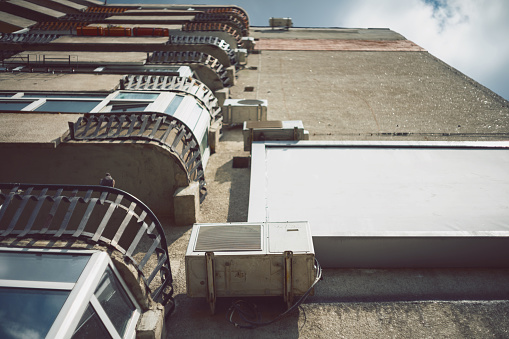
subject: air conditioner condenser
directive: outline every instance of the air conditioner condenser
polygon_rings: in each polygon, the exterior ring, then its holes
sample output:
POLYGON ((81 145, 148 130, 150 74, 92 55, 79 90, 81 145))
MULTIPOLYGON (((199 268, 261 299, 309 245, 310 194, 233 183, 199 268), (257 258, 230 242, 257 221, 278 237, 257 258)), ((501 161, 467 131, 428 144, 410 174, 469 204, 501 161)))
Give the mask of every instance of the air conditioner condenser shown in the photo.
POLYGON ((268 102, 267 100, 251 99, 226 99, 223 104, 222 108, 223 118, 223 122, 226 124, 241 124, 245 121, 267 121, 267 112, 268 102))
POLYGON ((216 297, 282 296, 289 306, 293 303, 293 297, 304 295, 313 284, 316 273, 313 244, 308 222, 275 222, 261 223, 194 224, 185 259, 187 292, 189 297, 205 297, 210 305, 212 313, 214 313, 216 297))

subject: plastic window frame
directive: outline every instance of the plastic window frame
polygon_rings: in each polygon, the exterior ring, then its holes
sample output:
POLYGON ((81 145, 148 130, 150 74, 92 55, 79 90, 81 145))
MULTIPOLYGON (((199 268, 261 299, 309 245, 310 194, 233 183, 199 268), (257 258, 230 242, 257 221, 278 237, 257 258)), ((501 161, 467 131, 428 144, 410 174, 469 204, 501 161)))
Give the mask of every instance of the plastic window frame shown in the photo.
POLYGON ((22 280, 10 280, 4 279, 0 280, 0 287, 11 287, 33 289, 70 291, 69 295, 54 321, 50 329, 46 335, 46 338, 71 338, 82 316, 89 304, 91 304, 94 310, 107 329, 112 338, 119 338, 130 339, 135 338, 137 323, 141 315, 141 308, 125 283, 120 274, 113 264, 107 253, 101 251, 79 250, 39 249, 13 248, 0 247, 0 252, 18 252, 64 254, 81 254, 90 255, 90 259, 81 273, 76 283, 49 282, 22 280), (123 337, 120 336, 104 310, 95 296, 95 292, 101 279, 103 273, 109 266, 129 298, 135 308, 131 316, 123 337))

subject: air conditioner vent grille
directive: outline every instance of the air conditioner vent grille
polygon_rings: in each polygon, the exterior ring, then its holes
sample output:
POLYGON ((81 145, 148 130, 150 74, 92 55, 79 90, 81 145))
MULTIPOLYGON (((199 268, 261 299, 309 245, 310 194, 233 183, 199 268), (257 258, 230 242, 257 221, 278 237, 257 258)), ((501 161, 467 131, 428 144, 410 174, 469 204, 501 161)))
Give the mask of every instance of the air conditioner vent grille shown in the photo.
POLYGON ((262 250, 262 244, 261 240, 262 229, 262 225, 232 225, 228 226, 200 226, 194 251, 202 252, 239 251, 253 251, 262 250))

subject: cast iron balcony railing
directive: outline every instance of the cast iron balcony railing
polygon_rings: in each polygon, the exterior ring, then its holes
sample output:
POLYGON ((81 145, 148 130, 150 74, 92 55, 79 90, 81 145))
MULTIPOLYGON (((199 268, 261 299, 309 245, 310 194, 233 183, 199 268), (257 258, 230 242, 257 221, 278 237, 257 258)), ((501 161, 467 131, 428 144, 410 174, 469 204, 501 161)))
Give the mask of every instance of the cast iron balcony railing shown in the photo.
POLYGON ((120 113, 86 114, 78 119, 77 123, 70 123, 70 139, 80 141, 96 141, 129 140, 134 141, 138 140, 156 142, 177 156, 186 172, 189 181, 198 181, 200 189, 200 201, 204 201, 207 191, 199 142, 189 128, 179 119, 164 113, 132 112, 128 114, 120 113))
POLYGON ((173 290, 168 248, 163 228, 156 216, 145 204, 127 192, 112 187, 100 186, 66 185, 24 184, 16 183, 0 183, 0 240, 8 238, 27 238, 45 240, 73 240, 79 240, 117 250, 124 256, 124 260, 134 266, 151 294, 152 299, 165 305, 172 300, 173 290))
POLYGON ((120 90, 141 91, 168 91, 185 93, 191 95, 195 98, 207 108, 212 119, 215 119, 220 112, 220 108, 218 105, 218 101, 213 92, 201 81, 190 77, 169 76, 149 75, 125 75, 120 81, 120 90))

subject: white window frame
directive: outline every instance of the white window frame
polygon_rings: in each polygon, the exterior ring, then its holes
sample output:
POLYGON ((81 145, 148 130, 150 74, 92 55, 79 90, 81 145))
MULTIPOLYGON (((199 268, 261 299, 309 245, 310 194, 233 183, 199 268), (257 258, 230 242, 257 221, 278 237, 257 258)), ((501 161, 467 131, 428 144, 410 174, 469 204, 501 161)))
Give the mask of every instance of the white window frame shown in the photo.
POLYGON ((49 282, 45 281, 12 280, 0 279, 0 287, 13 288, 42 289, 71 291, 59 312, 45 338, 71 338, 85 311, 90 303, 112 337, 113 338, 134 339, 136 334, 136 326, 141 314, 141 308, 123 280, 120 274, 113 264, 108 254, 101 251, 79 250, 10 248, 0 247, 0 252, 23 252, 47 254, 89 254, 90 258, 76 283, 49 282), (103 274, 108 267, 111 269, 135 308, 127 326, 124 336, 121 338, 104 310, 95 296, 95 292, 101 279, 103 274))

